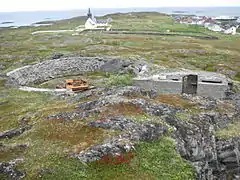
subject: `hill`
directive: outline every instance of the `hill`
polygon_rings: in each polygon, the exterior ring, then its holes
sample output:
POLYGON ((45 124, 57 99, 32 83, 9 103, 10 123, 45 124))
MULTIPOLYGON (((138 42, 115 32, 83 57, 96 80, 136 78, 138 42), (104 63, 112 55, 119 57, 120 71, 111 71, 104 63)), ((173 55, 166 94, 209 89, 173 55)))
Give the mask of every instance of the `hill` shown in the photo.
MULTIPOLYGON (((85 22, 85 17, 79 17, 53 22, 53 26, 45 27, 22 27, 15 29, 0 29, 1 48, 0 55, 0 151, 0 178, 21 179, 158 179, 208 179, 215 178, 232 179, 239 175, 239 123, 239 110, 240 50, 240 36, 229 36, 211 32, 205 29, 193 26, 188 26, 174 22, 170 16, 158 13, 138 13, 116 14, 108 15, 102 18, 112 18, 113 30, 146 33, 150 34, 114 34, 110 32, 94 31, 87 31, 75 36, 70 33, 52 33, 32 35, 31 33, 40 30, 73 29, 85 22), (151 66, 153 70, 159 69, 163 71, 184 69, 212 71, 222 73, 234 80, 234 92, 226 99, 216 99, 186 95, 160 95, 153 91, 147 91, 138 87, 132 87, 132 79, 143 64, 151 66), (50 77, 46 77, 39 81, 29 80, 29 85, 39 88, 54 88, 68 78, 83 78, 96 88, 79 94, 65 93, 58 93, 28 92, 20 90, 17 85, 6 76, 7 73, 27 65, 37 64, 43 61, 46 65, 51 61, 53 65, 56 60, 84 60, 87 56, 103 64, 105 71, 94 71, 94 67, 85 63, 78 69, 85 68, 91 69, 88 71, 82 70, 69 75, 67 69, 64 75, 52 73, 50 77), (205 36, 218 38, 206 40, 205 36), (153 31, 160 35, 152 35, 153 31)), ((39 68, 30 78, 42 75, 39 68)), ((19 74, 20 79, 28 78, 27 73, 19 74)))

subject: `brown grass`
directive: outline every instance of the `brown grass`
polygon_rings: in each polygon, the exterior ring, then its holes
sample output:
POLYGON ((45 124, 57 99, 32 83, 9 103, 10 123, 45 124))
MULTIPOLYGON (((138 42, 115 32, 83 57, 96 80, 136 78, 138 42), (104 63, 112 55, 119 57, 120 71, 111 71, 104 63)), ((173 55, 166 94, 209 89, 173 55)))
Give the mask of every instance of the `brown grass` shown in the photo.
POLYGON ((21 157, 21 154, 22 156, 25 150, 25 148, 17 147, 0 147, 0 161, 7 161, 12 160, 12 159, 21 157))
POLYGON ((36 136, 40 136, 46 141, 59 142, 63 143, 65 147, 74 147, 74 151, 76 152, 80 152, 80 151, 85 149, 86 148, 102 142, 104 139, 109 138, 113 133, 114 135, 114 131, 107 131, 103 129, 85 126, 82 122, 76 121, 72 122, 68 122, 63 119, 59 120, 56 119, 52 120, 46 120, 41 123, 40 128, 37 132, 36 136))
POLYGON ((120 104, 111 105, 107 106, 107 110, 101 113, 100 116, 100 120, 103 120, 110 117, 114 117, 123 115, 124 116, 131 116, 144 115, 144 114, 143 110, 135 105, 128 103, 118 103, 120 104))
POLYGON ((223 101, 222 103, 221 101, 218 105, 216 110, 220 113, 234 113, 236 111, 235 107, 231 102, 227 101, 223 101))
POLYGON ((154 99, 154 101, 155 101, 171 105, 175 107, 182 108, 186 109, 191 108, 196 105, 192 102, 188 100, 184 99, 179 95, 173 95, 168 94, 164 95, 161 95, 154 99))

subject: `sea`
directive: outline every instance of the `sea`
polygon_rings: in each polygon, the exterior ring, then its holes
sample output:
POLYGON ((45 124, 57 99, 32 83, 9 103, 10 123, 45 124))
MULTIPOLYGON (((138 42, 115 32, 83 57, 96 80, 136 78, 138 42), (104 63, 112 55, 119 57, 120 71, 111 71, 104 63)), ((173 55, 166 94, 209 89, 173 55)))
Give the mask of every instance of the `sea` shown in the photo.
MULTIPOLYGON (((238 7, 172 7, 140 8, 133 8, 111 9, 92 9, 92 11, 95 16, 100 16, 113 13, 117 13, 138 12, 159 12, 169 14, 186 14, 204 16, 209 16, 213 17, 220 16, 233 16, 240 17, 240 6, 238 7)), ((81 9, 77 10, 57 11, 45 11, 23 12, 0 12, 0 27, 11 27, 30 26, 38 22, 49 21, 53 21, 72 18, 72 17, 83 16, 87 14, 87 9, 81 9)))

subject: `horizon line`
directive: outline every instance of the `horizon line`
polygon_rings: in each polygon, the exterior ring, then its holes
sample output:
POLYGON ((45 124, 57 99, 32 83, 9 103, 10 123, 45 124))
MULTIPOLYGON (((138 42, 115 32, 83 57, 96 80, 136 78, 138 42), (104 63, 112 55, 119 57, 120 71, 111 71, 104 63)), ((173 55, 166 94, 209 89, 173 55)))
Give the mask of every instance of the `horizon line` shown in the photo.
POLYGON ((87 10, 88 8, 93 9, 134 9, 149 8, 220 8, 227 7, 234 8, 232 7, 239 8, 240 8, 240 4, 239 6, 234 6, 234 5, 232 6, 170 6, 154 7, 126 7, 116 8, 112 7, 112 8, 111 7, 107 8, 99 7, 92 7, 76 9, 60 9, 46 10, 42 9, 44 10, 25 10, 9 11, 0 11, 0 13, 11 13, 34 12, 47 12, 56 11, 54 12, 61 11, 72 11, 87 10))

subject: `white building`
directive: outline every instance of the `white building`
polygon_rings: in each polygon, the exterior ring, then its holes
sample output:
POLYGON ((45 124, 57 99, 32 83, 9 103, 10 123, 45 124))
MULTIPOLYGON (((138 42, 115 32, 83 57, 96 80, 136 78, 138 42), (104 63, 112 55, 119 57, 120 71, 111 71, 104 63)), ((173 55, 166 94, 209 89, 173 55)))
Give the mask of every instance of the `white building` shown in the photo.
POLYGON ((240 16, 237 20, 238 23, 240 23, 240 16))
POLYGON ((224 31, 225 34, 236 35, 237 34, 237 30, 238 26, 236 27, 234 26, 224 31))
POLYGON ((216 20, 237 20, 237 18, 233 16, 219 16, 214 18, 216 20))
POLYGON ((223 30, 225 29, 221 28, 222 27, 216 24, 210 24, 210 26, 209 24, 207 28, 212 31, 219 32, 225 31, 223 30))
POLYGON ((202 26, 204 25, 205 21, 203 20, 201 20, 197 22, 197 25, 202 26))
POLYGON ((88 18, 85 24, 85 29, 102 29, 110 31, 109 30, 111 29, 111 25, 107 24, 111 21, 111 19, 103 20, 97 20, 92 14, 89 8, 88 16, 87 14, 88 18))

